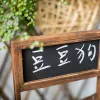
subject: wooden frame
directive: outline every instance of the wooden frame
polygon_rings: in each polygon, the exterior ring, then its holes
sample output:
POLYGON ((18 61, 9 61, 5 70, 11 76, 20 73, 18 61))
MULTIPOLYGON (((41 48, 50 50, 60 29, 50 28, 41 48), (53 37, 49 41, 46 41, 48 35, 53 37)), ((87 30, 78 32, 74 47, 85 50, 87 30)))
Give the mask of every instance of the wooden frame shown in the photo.
POLYGON ((98 76, 97 91, 97 99, 95 100, 100 100, 100 84, 99 86, 100 82, 100 52, 99 54, 98 69, 94 70, 90 70, 76 73, 63 75, 49 78, 42 79, 29 82, 24 83, 23 77, 23 73, 22 58, 22 49, 26 49, 27 48, 35 41, 43 42, 45 46, 58 45, 56 44, 72 43, 81 42, 85 41, 98 40, 100 39, 100 30, 96 30, 94 31, 80 32, 67 34, 57 35, 40 36, 37 36, 31 37, 27 40, 22 41, 19 39, 11 42, 11 46, 12 60, 13 76, 14 80, 15 96, 16 100, 20 100, 21 99, 20 94, 21 91, 25 91, 33 89, 46 87, 54 85, 61 84, 74 81, 93 77, 98 76))

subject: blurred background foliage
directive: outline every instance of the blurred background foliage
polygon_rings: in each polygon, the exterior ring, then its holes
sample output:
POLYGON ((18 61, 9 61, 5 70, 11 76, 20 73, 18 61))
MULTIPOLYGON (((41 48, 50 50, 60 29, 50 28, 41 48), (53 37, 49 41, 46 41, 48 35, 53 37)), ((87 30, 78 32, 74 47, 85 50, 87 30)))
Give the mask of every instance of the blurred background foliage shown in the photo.
POLYGON ((36 12, 35 11, 38 0, 0 0, 0 40, 4 42, 9 42, 12 40, 10 39, 19 38, 21 36, 25 36, 25 39, 29 38, 28 37, 28 35, 29 33, 30 35, 31 31, 33 31, 33 26, 35 26, 35 20, 34 20, 36 16, 36 12), (19 35, 16 33, 20 33, 19 35), (27 35, 27 33, 28 31, 28 33, 27 35))

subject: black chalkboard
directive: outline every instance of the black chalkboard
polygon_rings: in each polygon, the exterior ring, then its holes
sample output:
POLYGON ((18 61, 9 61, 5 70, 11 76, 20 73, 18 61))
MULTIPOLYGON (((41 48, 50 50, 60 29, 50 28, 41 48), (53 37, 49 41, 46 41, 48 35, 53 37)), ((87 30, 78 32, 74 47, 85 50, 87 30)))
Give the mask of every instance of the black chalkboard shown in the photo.
POLYGON ((33 80, 37 80, 51 77, 58 76, 66 74, 78 72, 90 70, 95 69, 97 69, 98 63, 99 44, 99 41, 97 40, 95 41, 83 42, 77 43, 67 44, 51 46, 44 47, 44 51, 40 51, 39 48, 36 48, 32 50, 28 49, 26 49, 22 50, 23 64, 23 74, 24 82, 28 82, 33 80))

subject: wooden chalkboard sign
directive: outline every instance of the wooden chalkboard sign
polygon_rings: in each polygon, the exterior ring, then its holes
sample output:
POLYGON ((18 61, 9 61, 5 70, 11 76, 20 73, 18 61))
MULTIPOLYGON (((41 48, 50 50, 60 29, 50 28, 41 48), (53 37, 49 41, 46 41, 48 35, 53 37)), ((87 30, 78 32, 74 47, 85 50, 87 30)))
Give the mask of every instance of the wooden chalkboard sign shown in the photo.
POLYGON ((95 69, 97 69, 98 62, 99 46, 99 41, 97 40, 95 41, 83 42, 70 44, 66 44, 50 46, 44 47, 44 51, 39 50, 39 48, 33 49, 34 50, 26 49, 22 50, 22 55, 23 61, 22 59, 23 65, 23 74, 24 82, 27 82, 31 81, 36 80, 47 78, 63 75, 71 73, 79 72, 84 71, 95 69))
POLYGON ((97 100, 99 100, 100 98, 100 93, 98 87, 99 89, 100 79, 99 77, 100 73, 100 67, 99 60, 100 62, 99 55, 99 44, 100 34, 100 30, 96 30, 98 31, 93 31, 74 33, 58 35, 42 36, 38 36, 30 37, 29 40, 25 40, 25 41, 18 40, 12 41, 11 45, 12 59, 12 64, 14 80, 15 92, 15 96, 16 100, 20 100, 20 92, 23 91, 39 88, 41 88, 54 85, 61 84, 78 80, 93 77, 98 76, 97 93, 97 100), (44 44, 44 51, 38 49, 40 48, 37 47, 32 50, 31 50, 27 48, 35 41, 43 42, 44 44))

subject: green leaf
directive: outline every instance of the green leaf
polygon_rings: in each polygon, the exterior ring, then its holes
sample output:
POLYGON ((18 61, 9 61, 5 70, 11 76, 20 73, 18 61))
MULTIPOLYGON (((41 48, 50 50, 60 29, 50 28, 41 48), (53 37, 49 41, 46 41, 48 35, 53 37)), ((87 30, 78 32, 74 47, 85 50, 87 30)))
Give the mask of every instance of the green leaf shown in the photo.
POLYGON ((25 36, 29 34, 26 32, 23 33, 25 36))
POLYGON ((29 39, 29 36, 28 35, 24 37, 26 41, 27 40, 29 39))
POLYGON ((24 14, 24 17, 27 17, 28 15, 28 13, 24 14))
POLYGON ((43 47, 44 45, 44 43, 42 42, 40 42, 40 47, 43 47))
POLYGON ((3 46, 3 49, 6 49, 6 46, 3 46))
POLYGON ((3 48, 0 48, 0 52, 2 49, 3 48))
POLYGON ((32 45, 28 48, 33 49, 34 49, 34 45, 32 45))
POLYGON ((34 43, 35 46, 38 46, 39 44, 38 40, 37 42, 36 40, 34 43))
POLYGON ((16 38, 20 38, 22 36, 18 35, 17 34, 16 38))
POLYGON ((40 50, 43 51, 45 49, 42 47, 40 47, 40 50))

